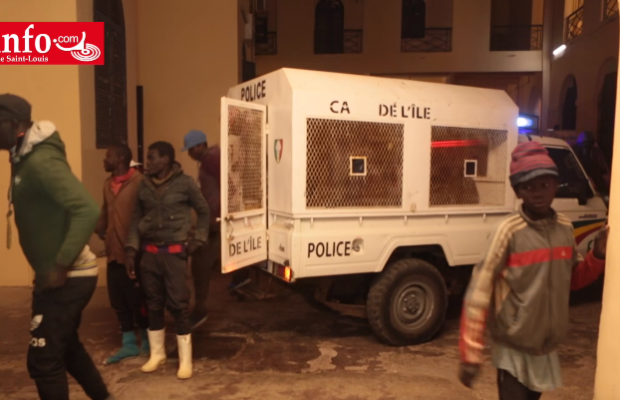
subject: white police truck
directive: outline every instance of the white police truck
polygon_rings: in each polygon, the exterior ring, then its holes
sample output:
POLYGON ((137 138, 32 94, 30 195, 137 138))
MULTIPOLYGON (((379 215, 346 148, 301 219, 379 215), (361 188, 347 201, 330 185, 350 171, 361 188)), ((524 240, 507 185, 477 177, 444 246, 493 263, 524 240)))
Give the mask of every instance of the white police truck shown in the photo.
POLYGON ((554 207, 573 219, 580 252, 586 252, 597 230, 605 224, 607 208, 595 191, 570 147, 559 139, 519 136, 517 128, 518 108, 504 91, 401 80, 291 69, 282 69, 231 88, 221 102, 222 189, 221 193, 222 269, 225 274, 251 265, 263 265, 267 272, 291 283, 304 280, 316 283, 316 299, 345 314, 366 317, 380 340, 398 346, 428 341, 438 332, 445 318, 449 294, 463 292, 474 264, 481 260, 494 225, 519 207, 508 178, 511 152, 520 140, 537 140, 548 148, 560 171, 560 188, 554 207))

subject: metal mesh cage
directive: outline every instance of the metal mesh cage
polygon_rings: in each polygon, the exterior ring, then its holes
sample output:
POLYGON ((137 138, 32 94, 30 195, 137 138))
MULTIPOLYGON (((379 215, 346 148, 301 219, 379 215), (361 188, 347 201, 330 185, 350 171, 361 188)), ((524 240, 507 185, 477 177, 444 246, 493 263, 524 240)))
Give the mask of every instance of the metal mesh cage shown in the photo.
POLYGON ((307 165, 306 188, 306 208, 385 207, 400 207, 402 203, 403 149, 404 125, 400 124, 309 118, 307 122, 307 165))
POLYGON ((489 206, 500 206, 505 204, 505 200, 507 157, 507 131, 433 126, 431 134, 432 147, 431 154, 430 206, 470 205, 489 206))
POLYGON ((262 138, 263 134, 262 117, 263 111, 249 109, 228 105, 228 214, 263 208, 263 179, 262 138))

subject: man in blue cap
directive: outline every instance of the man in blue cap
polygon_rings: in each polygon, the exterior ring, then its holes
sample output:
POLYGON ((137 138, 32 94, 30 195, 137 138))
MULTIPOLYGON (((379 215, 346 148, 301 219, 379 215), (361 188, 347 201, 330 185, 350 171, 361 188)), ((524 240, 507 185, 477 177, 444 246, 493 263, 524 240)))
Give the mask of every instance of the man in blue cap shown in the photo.
POLYGON ((199 171, 198 178, 200 189, 209 206, 211 219, 210 224, 209 238, 207 244, 196 250, 191 259, 191 266, 195 291, 195 308, 191 320, 194 329, 205 322, 207 318, 207 299, 209 290, 210 276, 214 267, 220 264, 221 260, 220 227, 216 219, 220 217, 220 147, 216 145, 209 147, 205 133, 198 130, 192 130, 184 136, 184 146, 182 151, 187 151, 190 157, 199 163, 199 171))

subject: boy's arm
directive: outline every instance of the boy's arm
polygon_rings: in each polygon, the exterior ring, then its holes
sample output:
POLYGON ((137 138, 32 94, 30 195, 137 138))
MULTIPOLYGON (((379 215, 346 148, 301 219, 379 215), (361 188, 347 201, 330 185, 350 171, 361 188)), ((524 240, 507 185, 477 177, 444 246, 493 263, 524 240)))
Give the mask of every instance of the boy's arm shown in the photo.
POLYGON ((502 223, 493 236, 485 257, 474 269, 472 276, 465 298, 461 317, 459 342, 460 358, 462 364, 482 364, 482 351, 484 347, 484 337, 487 315, 493 293, 496 277, 506 264, 510 240, 512 236, 509 223, 502 223))
POLYGON ((606 227, 598 233, 594 243, 593 249, 586 255, 585 259, 579 254, 575 242, 573 249, 573 271, 571 281, 571 290, 579 290, 595 282, 605 270, 605 261, 607 238, 608 231, 606 227))
POLYGON ((83 185, 72 172, 66 160, 60 155, 46 153, 45 164, 33 163, 36 167, 35 175, 39 185, 47 196, 66 211, 70 220, 67 234, 57 256, 56 264, 65 268, 70 268, 88 242, 96 226, 99 215, 99 207, 83 185))

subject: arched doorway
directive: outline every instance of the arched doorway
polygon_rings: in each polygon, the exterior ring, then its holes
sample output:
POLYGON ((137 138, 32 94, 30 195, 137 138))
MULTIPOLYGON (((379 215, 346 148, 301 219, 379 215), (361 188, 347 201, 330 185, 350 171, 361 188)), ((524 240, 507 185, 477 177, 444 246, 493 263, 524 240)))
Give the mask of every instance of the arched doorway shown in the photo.
POLYGON ((315 15, 315 35, 314 40, 315 50, 315 54, 336 54, 344 52, 344 6, 341 0, 319 0, 316 6, 315 15))
POLYGON ((127 144, 128 136, 127 93, 125 28, 123 7, 122 0, 93 0, 94 22, 105 22, 105 51, 104 55, 105 65, 95 65, 95 94, 96 116, 96 148, 107 148, 115 144, 127 144))
POLYGON ((613 154, 614 131, 616 106, 617 76, 617 60, 614 58, 605 62, 601 68, 599 75, 598 112, 598 127, 597 138, 602 151, 608 165, 611 165, 613 154))
POLYGON ((563 85, 561 102, 562 106, 561 129, 564 130, 576 130, 577 114, 577 105, 576 103, 578 95, 577 87, 577 83, 573 75, 569 75, 565 80, 563 85))

